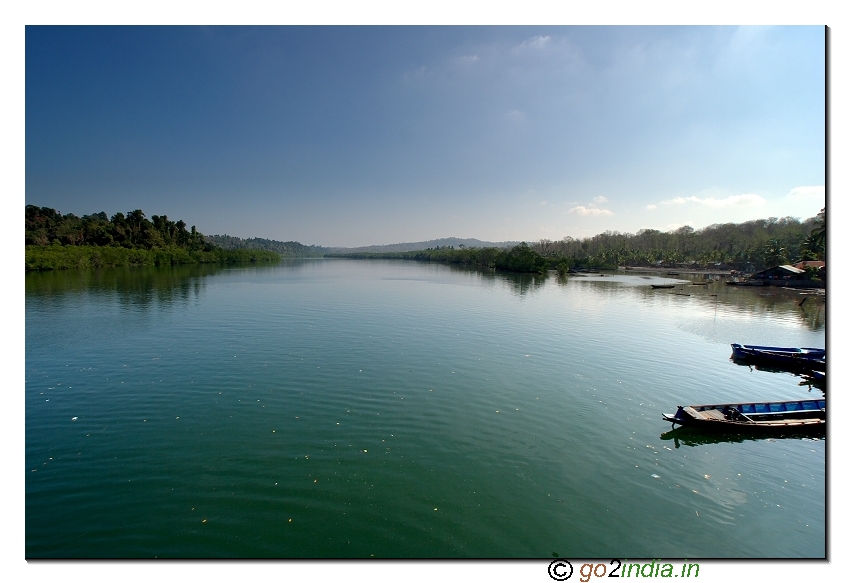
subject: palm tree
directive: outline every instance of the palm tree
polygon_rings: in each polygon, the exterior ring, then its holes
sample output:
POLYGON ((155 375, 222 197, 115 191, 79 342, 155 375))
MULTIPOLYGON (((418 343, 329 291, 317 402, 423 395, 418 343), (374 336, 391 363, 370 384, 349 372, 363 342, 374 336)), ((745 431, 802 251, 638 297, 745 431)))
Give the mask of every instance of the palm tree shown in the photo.
POLYGON ((774 239, 770 239, 765 245, 762 251, 762 255, 765 266, 770 267, 786 264, 788 260, 786 249, 782 247, 778 240, 774 239))
POLYGON ((826 229, 825 208, 822 208, 818 214, 816 220, 816 226, 811 232, 806 241, 806 247, 817 254, 821 259, 825 261, 826 249, 826 229))

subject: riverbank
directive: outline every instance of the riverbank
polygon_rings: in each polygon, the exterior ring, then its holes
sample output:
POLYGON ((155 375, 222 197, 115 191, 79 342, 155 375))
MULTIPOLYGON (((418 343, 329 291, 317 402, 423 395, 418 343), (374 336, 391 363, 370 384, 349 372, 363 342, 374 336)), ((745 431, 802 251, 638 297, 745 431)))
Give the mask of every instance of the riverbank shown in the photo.
POLYGON ((701 275, 719 277, 728 277, 732 275, 732 270, 707 269, 685 268, 686 269, 672 268, 642 267, 624 266, 620 266, 616 269, 634 273, 661 273, 665 275, 701 275))

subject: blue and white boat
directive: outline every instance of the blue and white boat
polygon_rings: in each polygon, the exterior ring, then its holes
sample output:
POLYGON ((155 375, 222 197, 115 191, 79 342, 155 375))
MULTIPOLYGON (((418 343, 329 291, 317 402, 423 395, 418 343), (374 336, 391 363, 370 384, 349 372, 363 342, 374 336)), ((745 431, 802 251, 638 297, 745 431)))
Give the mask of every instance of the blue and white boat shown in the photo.
POLYGON ((763 364, 795 370, 803 369, 824 371, 826 367, 825 360, 825 349, 815 348, 800 348, 745 345, 732 343, 732 358, 737 361, 763 364))
POLYGON ((776 432, 824 431, 826 422, 825 398, 790 401, 730 403, 724 404, 679 406, 676 414, 663 414, 663 419, 672 423, 695 428, 733 432, 756 432, 767 433, 776 432))

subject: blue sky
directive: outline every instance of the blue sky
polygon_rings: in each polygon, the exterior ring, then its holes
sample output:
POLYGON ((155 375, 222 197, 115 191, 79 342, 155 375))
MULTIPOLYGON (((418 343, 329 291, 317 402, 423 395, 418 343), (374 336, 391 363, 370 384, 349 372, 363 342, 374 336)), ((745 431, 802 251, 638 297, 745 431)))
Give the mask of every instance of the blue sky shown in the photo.
POLYGON ((496 241, 590 236, 606 230, 630 232, 784 216, 813 217, 825 203, 825 33, 822 26, 719 27, 28 27, 26 31, 26 202, 77 214, 133 210, 183 219, 205 233, 255 236, 323 245, 357 246, 457 236, 496 241))

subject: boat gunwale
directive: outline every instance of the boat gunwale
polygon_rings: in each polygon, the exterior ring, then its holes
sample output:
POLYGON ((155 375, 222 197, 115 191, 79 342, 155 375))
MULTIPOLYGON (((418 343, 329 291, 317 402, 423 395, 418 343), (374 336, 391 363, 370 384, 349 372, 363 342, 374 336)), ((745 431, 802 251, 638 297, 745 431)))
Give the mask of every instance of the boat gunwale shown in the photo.
MULTIPOLYGON (((824 401, 825 403, 825 398, 816 398, 812 399, 803 399, 776 401, 743 401, 731 403, 713 404, 700 404, 677 406, 682 408, 686 407, 690 407, 695 409, 699 407, 715 409, 726 407, 736 407, 746 405, 761 405, 780 404, 812 402, 817 403, 824 401)), ((807 411, 817 411, 822 408, 811 409, 807 411)))

